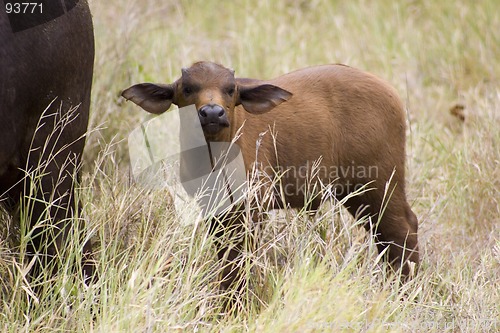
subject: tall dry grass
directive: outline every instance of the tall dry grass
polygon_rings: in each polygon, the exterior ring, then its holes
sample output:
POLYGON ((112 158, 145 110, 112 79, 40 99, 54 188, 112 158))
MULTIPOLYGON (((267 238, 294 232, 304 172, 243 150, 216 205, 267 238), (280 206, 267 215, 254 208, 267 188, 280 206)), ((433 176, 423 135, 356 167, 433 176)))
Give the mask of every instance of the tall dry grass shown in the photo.
MULTIPOLYGON (((497 332, 500 326, 500 180, 500 34, 500 7, 495 0, 469 1, 239 1, 94 1, 89 1, 93 12, 97 47, 91 123, 79 196, 84 206, 83 215, 96 244, 96 257, 100 281, 86 289, 70 269, 63 269, 55 280, 44 278, 50 292, 34 303, 14 249, 2 237, 0 263, 3 289, 0 327, 4 332, 73 331, 125 332, 240 331, 267 332, 497 332), (323 63, 343 63, 375 73, 395 85, 406 105, 408 116, 407 166, 408 195, 420 222, 421 268, 417 277, 401 287, 386 276, 370 238, 337 203, 327 203, 314 219, 293 211, 271 213, 260 227, 261 238, 256 250, 246 255, 251 282, 246 307, 237 314, 223 314, 220 302, 227 296, 218 292, 216 275, 218 267, 212 242, 203 223, 179 223, 189 213, 175 209, 168 190, 144 190, 131 179, 126 137, 147 116, 118 97, 121 90, 137 82, 171 82, 179 76, 181 67, 198 60, 212 60, 234 68, 240 77, 270 78, 297 68, 323 63), (461 111, 463 105, 463 121, 450 113, 450 108, 461 111)), ((69 256, 78 254, 78 242, 68 248, 69 256)), ((2 227, 11 218, 2 214, 2 227)))

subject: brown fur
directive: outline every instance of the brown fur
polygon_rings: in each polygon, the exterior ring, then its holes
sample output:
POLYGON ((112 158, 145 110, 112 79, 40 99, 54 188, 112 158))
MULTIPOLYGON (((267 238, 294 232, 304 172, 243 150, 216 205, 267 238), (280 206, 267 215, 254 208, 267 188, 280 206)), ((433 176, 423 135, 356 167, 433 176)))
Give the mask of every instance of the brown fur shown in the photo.
MULTIPOLYGON (((339 199, 353 191, 356 185, 370 184, 371 190, 349 199, 345 205, 354 217, 370 215, 373 225, 367 224, 365 229, 374 231, 380 252, 389 245, 388 258, 394 268, 399 268, 404 261, 402 272, 404 276, 410 275, 409 261, 418 264, 419 259, 417 241, 417 219, 407 201, 405 193, 405 121, 404 108, 395 90, 387 83, 371 74, 343 65, 325 65, 301 69, 268 81, 234 78, 234 72, 216 64, 205 62, 200 62, 182 71, 182 77, 171 85, 136 85, 124 91, 123 96, 141 106, 149 112, 160 113, 166 110, 172 102, 182 107, 193 103, 199 111, 206 105, 217 105, 223 108, 229 126, 225 126, 225 120, 204 128, 207 141, 231 141, 241 128, 241 135, 237 142, 242 151, 247 171, 251 171, 256 161, 264 171, 306 168, 320 158, 323 170, 351 170, 355 168, 371 169, 374 173, 338 174, 320 173, 316 180, 337 186, 339 199), (393 192, 382 217, 384 190, 394 170, 393 176, 388 193, 393 192), (256 155, 256 143, 260 140, 260 144, 256 155), (378 226, 373 226, 380 219, 378 226), (231 96, 232 86, 235 90, 231 96)), ((286 204, 294 208, 304 207, 304 194, 297 190, 307 179, 285 174, 280 186, 287 189, 283 198, 279 198, 273 207, 281 207, 286 204)), ((238 254, 237 248, 229 250, 219 243, 219 257, 228 256, 227 261, 235 260, 238 254)), ((237 275, 233 266, 225 271, 226 286, 232 283, 237 275)), ((315 211, 321 202, 315 199, 308 208, 315 211)), ((223 216, 222 224, 226 225, 233 217, 223 216)))

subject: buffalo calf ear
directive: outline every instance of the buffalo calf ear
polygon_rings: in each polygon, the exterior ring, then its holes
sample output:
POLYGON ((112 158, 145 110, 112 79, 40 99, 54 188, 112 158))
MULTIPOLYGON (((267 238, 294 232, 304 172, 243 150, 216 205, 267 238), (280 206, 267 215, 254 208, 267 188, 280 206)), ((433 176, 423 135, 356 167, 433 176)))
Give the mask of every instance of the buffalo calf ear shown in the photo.
POLYGON ((140 83, 124 90, 121 94, 124 98, 133 102, 148 112, 155 114, 160 114, 169 109, 173 101, 175 92, 172 84, 167 85, 163 84, 144 83, 140 83))
POLYGON ((239 103, 243 106, 245 110, 251 113, 264 113, 269 111, 278 105, 290 99, 293 94, 286 90, 271 84, 259 84, 255 85, 245 85, 239 86, 239 103))

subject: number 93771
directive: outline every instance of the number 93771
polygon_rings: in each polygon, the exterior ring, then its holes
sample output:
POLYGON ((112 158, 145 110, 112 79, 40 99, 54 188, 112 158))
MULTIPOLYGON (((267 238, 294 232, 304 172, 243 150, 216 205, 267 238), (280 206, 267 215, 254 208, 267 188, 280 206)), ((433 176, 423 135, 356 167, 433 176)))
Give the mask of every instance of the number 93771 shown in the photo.
POLYGON ((43 3, 31 2, 17 2, 11 1, 5 3, 5 9, 7 14, 28 14, 43 13, 43 3))

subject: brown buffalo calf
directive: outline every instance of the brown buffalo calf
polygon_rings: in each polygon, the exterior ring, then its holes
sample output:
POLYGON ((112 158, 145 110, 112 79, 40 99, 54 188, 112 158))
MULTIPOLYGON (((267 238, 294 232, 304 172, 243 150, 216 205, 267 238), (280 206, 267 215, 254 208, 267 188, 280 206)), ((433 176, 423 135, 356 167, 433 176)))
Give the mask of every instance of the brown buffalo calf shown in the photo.
MULTIPOLYGON (((349 197, 345 205, 354 217, 369 216, 366 228, 374 233, 380 252, 388 246, 388 259, 394 268, 402 267, 402 272, 406 277, 410 272, 408 261, 418 264, 417 219, 407 201, 405 193, 405 116, 403 106, 394 89, 382 80, 370 74, 342 65, 325 65, 298 70, 268 81, 235 78, 234 71, 210 62, 199 62, 186 69, 182 69, 182 77, 168 85, 146 83, 135 85, 125 90, 122 95, 151 113, 159 114, 167 110, 173 102, 180 107, 195 104, 207 142, 231 141, 237 133, 241 136, 236 141, 243 154, 246 170, 250 171, 255 165, 272 177, 275 170, 285 172, 276 193, 281 194, 274 207, 286 205, 295 208, 303 208, 306 201, 305 185, 313 178, 318 182, 333 185, 337 198, 341 199, 366 183, 371 189, 359 195, 349 197), (390 200, 384 199, 387 183, 391 178, 390 200), (316 174, 312 175, 311 165, 317 161, 316 174)), ((234 261, 238 255, 238 247, 229 248, 218 242, 219 258, 234 261)), ((223 286, 229 286, 237 276, 236 268, 229 264, 223 275, 223 286)), ((319 198, 314 196, 307 209, 316 210, 320 203, 319 198)), ((214 218, 227 226, 235 215, 214 218)))

